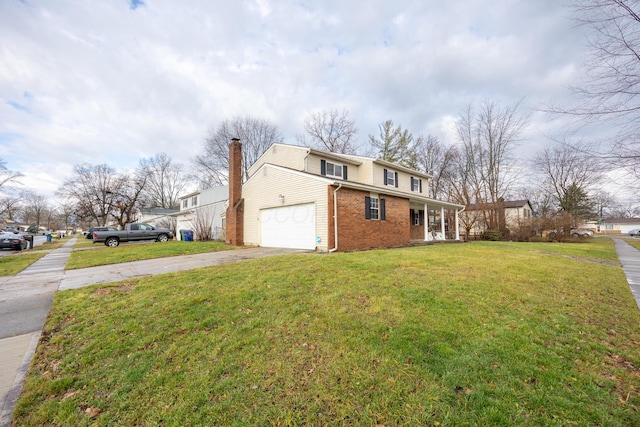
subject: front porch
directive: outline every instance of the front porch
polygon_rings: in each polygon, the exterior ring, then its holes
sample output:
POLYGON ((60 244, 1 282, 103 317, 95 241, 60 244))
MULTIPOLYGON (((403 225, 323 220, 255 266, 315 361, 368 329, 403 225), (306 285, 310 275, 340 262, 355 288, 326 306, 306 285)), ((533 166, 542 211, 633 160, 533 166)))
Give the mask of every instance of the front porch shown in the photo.
POLYGON ((430 203, 411 201, 410 206, 410 238, 412 244, 423 242, 460 241, 459 227, 458 206, 449 204, 437 203, 436 202, 430 203))

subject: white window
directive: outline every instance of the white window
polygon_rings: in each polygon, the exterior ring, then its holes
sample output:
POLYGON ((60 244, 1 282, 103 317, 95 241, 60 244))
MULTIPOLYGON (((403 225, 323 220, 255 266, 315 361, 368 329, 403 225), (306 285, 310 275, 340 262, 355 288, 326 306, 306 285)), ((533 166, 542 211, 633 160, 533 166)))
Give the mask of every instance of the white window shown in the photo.
POLYGON ((422 186, 421 179, 411 177, 411 190, 415 192, 422 192, 422 186))
POLYGON ((369 208, 370 212, 370 219, 375 219, 375 220, 379 219, 379 199, 377 198, 371 197, 370 200, 370 204, 369 208))
POLYGON ((188 206, 188 199, 184 199, 182 203, 182 207, 185 208, 189 207, 188 206))
POLYGON ((193 205, 191 206, 196 206, 197 204, 197 196, 193 196, 192 199, 191 204, 193 205))
POLYGON ((413 210, 413 225, 420 225, 420 211, 418 210, 413 210))
POLYGON ((386 184, 388 185, 395 186, 395 172, 393 171, 386 170, 386 184))
POLYGON ((343 166, 338 164, 335 164, 330 162, 326 162, 326 174, 327 176, 331 176, 339 178, 343 178, 343 166))

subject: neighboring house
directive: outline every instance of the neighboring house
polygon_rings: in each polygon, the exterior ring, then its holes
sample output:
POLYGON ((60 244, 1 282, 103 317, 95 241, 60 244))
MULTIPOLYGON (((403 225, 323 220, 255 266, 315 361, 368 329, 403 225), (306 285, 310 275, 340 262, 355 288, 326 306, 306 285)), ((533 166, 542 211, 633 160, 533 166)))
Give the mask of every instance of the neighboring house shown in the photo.
POLYGON ((605 234, 628 234, 629 231, 633 229, 640 229, 640 218, 606 218, 591 226, 591 227, 595 232, 605 234))
POLYGON ((176 228, 178 232, 176 233, 177 239, 182 239, 180 230, 190 230, 194 232, 194 236, 196 240, 224 240, 224 216, 226 212, 229 193, 228 185, 227 185, 204 190, 196 191, 180 197, 180 211, 172 215, 177 219, 176 228))
POLYGON ((364 157, 323 152, 314 149, 275 143, 249 169, 247 182, 242 183, 241 142, 234 139, 230 145, 229 206, 226 215, 227 244, 295 248, 324 251, 343 251, 376 248, 407 246, 413 242, 440 239, 459 240, 458 213, 464 206, 428 198, 429 175, 385 161, 364 157))
POLYGON ((25 227, 21 227, 21 225, 15 221, 10 219, 0 219, 0 230, 12 231, 15 230, 21 230, 25 227))
POLYGON ((172 219, 171 215, 172 215, 180 211, 176 209, 156 208, 144 208, 140 209, 140 214, 138 219, 136 222, 149 224, 156 227, 166 227, 166 222, 172 219))
POLYGON ((463 222, 466 226, 465 232, 468 232, 470 238, 477 238, 490 228, 489 220, 493 220, 496 225, 497 229, 506 229, 512 232, 518 231, 523 226, 530 225, 533 218, 533 210, 529 200, 516 200, 514 201, 501 201, 497 203, 472 204, 467 206, 463 215, 463 222))

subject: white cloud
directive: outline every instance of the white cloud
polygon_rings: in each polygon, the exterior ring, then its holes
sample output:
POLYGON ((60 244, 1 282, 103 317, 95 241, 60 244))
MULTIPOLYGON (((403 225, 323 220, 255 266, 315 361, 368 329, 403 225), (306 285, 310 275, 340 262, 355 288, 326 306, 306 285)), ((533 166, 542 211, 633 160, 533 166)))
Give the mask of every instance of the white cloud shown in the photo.
MULTIPOLYGON (((89 3, 54 0, 45 2, 0 1, 0 156, 28 176, 24 183, 50 195, 77 163, 106 163, 118 169, 135 167, 140 159, 164 151, 178 161, 187 162, 199 150, 210 126, 235 116, 247 114, 271 120, 284 134, 286 142, 294 143, 307 111, 332 108, 347 109, 358 124, 360 141, 365 142, 383 120, 392 119, 415 134, 432 133, 447 141, 456 140, 451 128, 456 116, 468 103, 489 98, 508 104, 525 97, 527 106, 560 101, 569 96, 566 87, 576 76, 582 53, 582 35, 567 18, 568 11, 554 1, 501 0, 491 3, 478 0, 459 2, 372 1, 366 4, 333 0, 323 2, 250 0, 241 2, 148 0, 132 9, 126 1, 89 3)), ((530 135, 537 141, 550 124, 539 114, 533 114, 530 135)))

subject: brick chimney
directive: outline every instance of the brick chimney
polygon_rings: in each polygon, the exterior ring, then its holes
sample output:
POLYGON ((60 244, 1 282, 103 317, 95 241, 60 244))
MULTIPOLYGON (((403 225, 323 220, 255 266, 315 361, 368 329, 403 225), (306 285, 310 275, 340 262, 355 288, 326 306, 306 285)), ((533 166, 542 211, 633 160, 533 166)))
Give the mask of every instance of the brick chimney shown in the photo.
POLYGON ((244 199, 242 197, 242 144, 238 138, 233 138, 229 146, 229 175, 228 173, 229 194, 228 207, 226 213, 226 243, 231 245, 240 246, 244 245, 243 238, 244 199))

